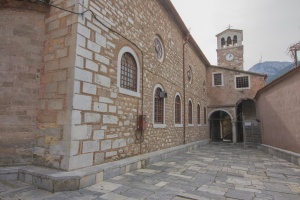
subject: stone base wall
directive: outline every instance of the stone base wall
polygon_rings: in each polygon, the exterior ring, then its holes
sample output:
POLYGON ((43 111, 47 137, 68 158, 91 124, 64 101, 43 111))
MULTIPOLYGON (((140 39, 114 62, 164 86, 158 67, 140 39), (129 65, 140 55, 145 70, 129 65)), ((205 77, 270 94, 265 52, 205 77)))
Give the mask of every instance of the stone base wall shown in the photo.
MULTIPOLYGON (((8 165, 27 164, 32 162, 32 149, 34 145, 34 133, 36 129, 36 120, 38 96, 42 61, 43 46, 45 29, 44 18, 46 13, 31 10, 12 8, 7 7, 0 9, 0 82, 1 89, 0 92, 0 165, 8 165)), ((21 5, 25 6, 28 4, 24 3, 21 5)))
POLYGON ((300 154, 299 154, 289 151, 282 149, 277 148, 275 147, 262 144, 257 147, 258 149, 263 151, 272 155, 288 161, 289 162, 294 164, 300 166, 300 154))

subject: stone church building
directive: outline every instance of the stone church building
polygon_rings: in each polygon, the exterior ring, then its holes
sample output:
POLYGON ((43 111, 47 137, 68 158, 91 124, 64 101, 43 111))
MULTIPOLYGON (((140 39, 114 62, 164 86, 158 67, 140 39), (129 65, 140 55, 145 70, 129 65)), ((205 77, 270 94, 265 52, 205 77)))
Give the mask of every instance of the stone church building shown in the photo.
POLYGON ((70 171, 152 152, 198 141, 227 141, 252 146, 261 142, 254 100, 257 91, 265 85, 265 75, 243 71, 243 34, 242 30, 228 29, 217 35, 217 44, 218 66, 211 65, 189 32, 170 0, 129 0, 125 1, 89 0, 51 0, 49 5, 47 0, 5 0, 0 2, 0 81, 1 87, 0 106, 0 165, 16 165, 33 164, 70 171))

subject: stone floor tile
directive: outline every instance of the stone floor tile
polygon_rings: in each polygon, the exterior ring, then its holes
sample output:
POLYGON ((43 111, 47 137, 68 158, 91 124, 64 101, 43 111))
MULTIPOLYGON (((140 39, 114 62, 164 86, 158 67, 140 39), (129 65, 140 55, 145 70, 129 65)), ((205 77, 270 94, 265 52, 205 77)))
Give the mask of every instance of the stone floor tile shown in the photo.
POLYGON ((227 193, 226 192, 225 197, 237 199, 246 200, 252 200, 254 197, 255 196, 253 192, 242 191, 238 190, 229 189, 227 193))
POLYGON ((212 186, 204 185, 197 189, 198 190, 204 192, 206 192, 219 195, 224 195, 228 190, 228 188, 219 187, 217 186, 212 186))
POLYGON ((131 189, 126 191, 122 193, 122 196, 125 196, 131 198, 140 199, 144 199, 149 196, 155 193, 151 191, 144 190, 133 188, 131 189))
POLYGON ((150 169, 140 169, 138 170, 137 171, 137 172, 151 174, 155 174, 161 172, 159 171, 158 171, 150 169))
POLYGON ((160 182, 156 184, 155 185, 155 186, 162 187, 169 183, 170 182, 162 182, 164 181, 160 182))
MULTIPOLYGON (((142 169, 115 177, 78 191, 61 192, 53 194, 31 187, 29 188, 25 187, 16 193, 7 197, 13 200, 32 197, 38 195, 40 199, 54 200, 69 199, 85 199, 90 200, 117 199, 125 200, 133 199, 164 200, 172 199, 176 200, 197 199, 272 199, 278 200, 283 199, 300 199, 300 167, 262 152, 256 149, 245 149, 237 145, 219 144, 210 144, 183 154, 171 157, 166 160, 150 165, 146 169, 142 169)), ((0 183, 0 199, 6 191, 14 190, 13 186, 0 183)))
POLYGON ((104 193, 108 193, 122 186, 123 185, 108 182, 104 181, 102 182, 101 182, 92 186, 85 188, 87 190, 98 192, 104 193))
POLYGON ((124 200, 128 199, 128 197, 121 195, 109 192, 110 193, 103 194, 105 195, 100 196, 100 198, 108 200, 124 200))
POLYGON ((299 193, 300 195, 300 186, 288 185, 288 186, 292 192, 297 193, 299 193))
POLYGON ((277 184, 273 183, 264 183, 265 187, 265 190, 270 191, 278 192, 289 193, 293 193, 293 192, 290 188, 285 185, 276 183, 277 184))

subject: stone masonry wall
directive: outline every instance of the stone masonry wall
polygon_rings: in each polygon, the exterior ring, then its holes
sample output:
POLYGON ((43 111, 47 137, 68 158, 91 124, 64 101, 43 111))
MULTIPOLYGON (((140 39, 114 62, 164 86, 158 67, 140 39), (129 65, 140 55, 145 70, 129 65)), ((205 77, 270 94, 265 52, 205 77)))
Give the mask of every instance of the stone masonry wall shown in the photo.
MULTIPOLYGON (((208 120, 206 120, 206 124, 204 124, 204 118, 208 118, 204 114, 204 108, 208 107, 207 92, 207 87, 206 72, 207 68, 205 66, 197 57, 194 51, 190 47, 186 49, 186 64, 185 68, 187 73, 188 67, 191 67, 192 73, 192 79, 190 83, 188 80, 186 75, 186 123, 188 123, 188 100, 191 99, 193 104, 193 125, 187 125, 187 129, 186 133, 187 137, 187 143, 197 141, 202 139, 206 139, 208 136, 208 120), (197 109, 198 103, 200 106, 200 124, 198 124, 197 119, 197 109)), ((207 115, 207 111, 206 114, 207 115)))
POLYGON ((32 149, 34 145, 34 132, 36 129, 36 108, 38 97, 38 92, 42 59, 43 45, 45 28, 44 21, 45 13, 32 10, 21 9, 5 7, 0 9, 0 83, 1 87, 0 94, 0 165, 27 164, 32 162, 32 149))
MULTIPOLYGON (((65 169, 69 169, 69 159, 72 154, 78 154, 78 142, 71 141, 70 135, 72 122, 81 119, 80 113, 72 112, 72 104, 74 81, 74 69, 76 46, 76 35, 78 16, 56 8, 51 7, 49 12, 43 22, 46 28, 44 46, 44 62, 42 66, 39 93, 37 120, 37 129, 35 133, 35 146, 33 150, 35 164, 51 167, 65 169)), ((67 1, 57 0, 50 2, 59 7, 74 11, 78 11, 78 5, 77 1, 67 1)))
POLYGON ((224 67, 226 67, 232 69, 243 70, 243 62, 244 64, 243 55, 243 46, 240 46, 236 47, 230 47, 222 49, 217 49, 217 53, 218 65, 224 67), (225 58, 228 53, 232 53, 234 55, 234 59, 231 61, 227 61, 225 58))
POLYGON ((265 83, 264 78, 263 76, 260 76, 248 74, 237 71, 228 70, 216 67, 210 67, 207 71, 207 75, 208 83, 207 87, 210 92, 208 93, 210 101, 210 105, 216 106, 233 105, 235 106, 238 101, 242 99, 247 98, 253 99, 254 98, 257 91, 263 87, 265 83), (243 75, 247 76, 247 74, 250 78, 250 88, 248 89, 236 89, 235 86, 235 76, 237 75, 243 75), (212 83, 213 80, 212 77, 213 72, 219 72, 223 74, 223 76, 224 86, 213 86, 212 83))
MULTIPOLYGON (((87 8, 93 11, 97 17, 98 21, 88 11, 83 18, 78 18, 76 57, 74 94, 73 103, 73 112, 79 113, 81 117, 75 122, 71 132, 71 141, 78 141, 78 153, 70 157, 68 170, 91 166, 140 154, 159 150, 183 144, 183 127, 174 128, 174 99, 177 92, 183 95, 182 73, 182 65, 183 37, 176 25, 161 5, 156 0, 146 1, 139 0, 121 1, 102 1, 84 1, 82 11, 87 8), (139 97, 122 94, 117 85, 118 69, 118 59, 119 51, 124 48, 130 49, 136 54, 140 69, 140 86, 139 97), (154 89, 157 84, 161 85, 168 94, 168 98, 165 99, 165 128, 153 128, 153 95, 154 89), (144 134, 144 139, 141 144, 135 137, 137 126, 137 116, 143 112, 147 116, 148 126, 144 134), (157 60, 154 53, 153 42, 155 35, 159 35, 163 43, 165 56, 163 62, 157 60), (117 31, 121 36, 110 29, 117 31)), ((194 116, 196 116, 196 102, 202 106, 206 105, 206 92, 203 85, 205 78, 205 68, 198 57, 188 48, 188 64, 192 67, 194 79, 192 86, 188 86, 187 96, 194 101, 194 116), (201 83, 200 88, 197 84, 201 83)), ((187 142, 208 138, 206 126, 196 126, 187 128, 187 142)))

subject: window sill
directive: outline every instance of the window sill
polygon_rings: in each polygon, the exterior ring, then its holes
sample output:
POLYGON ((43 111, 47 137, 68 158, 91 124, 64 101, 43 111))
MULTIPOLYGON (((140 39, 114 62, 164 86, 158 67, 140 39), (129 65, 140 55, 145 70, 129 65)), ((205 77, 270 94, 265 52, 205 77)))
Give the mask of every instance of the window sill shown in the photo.
POLYGON ((197 126, 202 127, 200 126, 204 126, 201 124, 197 124, 197 126))
POLYGON ((140 98, 141 96, 142 95, 138 92, 136 92, 122 88, 119 87, 119 91, 121 94, 125 94, 131 96, 140 98))
POLYGON ((153 128, 166 128, 166 124, 153 124, 153 128))
POLYGON ((175 126, 176 128, 183 127, 183 124, 175 124, 175 126))
POLYGON ((194 124, 188 124, 188 127, 194 127, 194 124))

